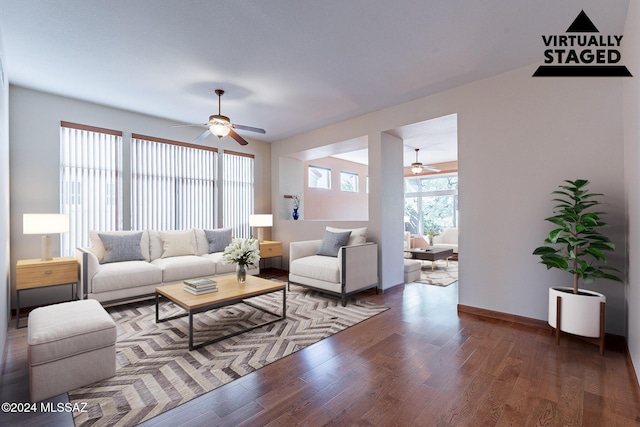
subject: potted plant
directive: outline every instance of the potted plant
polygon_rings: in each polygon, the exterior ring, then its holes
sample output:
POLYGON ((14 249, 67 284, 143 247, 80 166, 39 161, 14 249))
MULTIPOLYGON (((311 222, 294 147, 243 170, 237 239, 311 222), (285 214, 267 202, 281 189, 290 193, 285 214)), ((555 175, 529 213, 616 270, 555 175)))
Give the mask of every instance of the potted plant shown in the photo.
POLYGON ((600 308, 601 302, 606 302, 605 296, 600 293, 579 288, 580 280, 586 285, 597 279, 606 279, 622 282, 617 269, 606 265, 605 252, 615 250, 615 244, 598 230, 609 225, 599 218, 605 213, 595 210, 602 203, 596 198, 603 195, 586 190, 589 180, 579 179, 574 181, 566 180, 559 190, 551 192, 559 197, 552 199, 557 203, 554 209, 554 215, 545 219, 556 226, 547 236, 543 245, 535 249, 533 255, 540 255, 541 261, 548 269, 555 268, 568 272, 573 276, 573 287, 551 287, 549 291, 549 325, 556 329, 557 307, 557 297, 561 298, 560 330, 580 336, 604 339, 601 328, 600 308))

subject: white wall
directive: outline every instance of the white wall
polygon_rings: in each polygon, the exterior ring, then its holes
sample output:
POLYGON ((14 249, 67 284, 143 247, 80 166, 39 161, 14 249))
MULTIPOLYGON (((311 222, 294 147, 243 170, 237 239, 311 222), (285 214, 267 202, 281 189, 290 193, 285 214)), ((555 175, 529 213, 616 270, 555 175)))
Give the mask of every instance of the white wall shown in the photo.
MULTIPOLYGON (((616 254, 610 257, 610 264, 625 270, 625 235, 622 115, 622 79, 592 78, 577 79, 532 78, 537 64, 504 74, 296 136, 272 144, 272 176, 278 177, 278 159, 291 153, 364 135, 369 135, 369 148, 384 130, 458 112, 460 227, 459 304, 539 319, 547 318, 547 294, 549 286, 571 283, 567 273, 547 271, 531 253, 543 240, 550 227, 544 220, 552 211, 551 192, 565 179, 587 178, 593 182, 591 189, 606 194, 610 238, 619 246, 616 254)), ((597 283, 591 288, 607 294, 607 332, 624 335, 625 315, 624 286, 616 283, 597 283)), ((321 236, 322 225, 303 226, 304 222, 279 221, 274 224, 275 237, 285 242, 321 236)), ((373 212, 381 192, 380 168, 394 167, 383 158, 380 164, 370 163, 370 228, 374 237, 381 237, 381 225, 373 222, 383 214, 373 212)), ((398 264, 402 259, 382 257, 380 263, 398 264)), ((274 179, 274 198, 278 191, 278 182, 274 179)), ((385 288, 396 284, 391 281, 382 284, 385 288)), ((397 203, 397 210, 402 211, 403 203, 397 203)), ((403 216, 398 215, 400 231, 403 216)), ((403 193, 400 185, 395 191, 403 193)))
MULTIPOLYGON (((26 89, 21 87, 11 86, 10 101, 11 218, 11 265, 15 266, 18 259, 38 258, 40 251, 40 236, 22 234, 22 214, 28 212, 59 212, 59 134, 60 120, 123 131, 124 142, 129 141, 131 133, 135 133, 180 141, 189 142, 203 131, 199 127, 170 128, 171 121, 26 89)), ((240 146, 232 138, 224 138, 218 142, 218 138, 208 137, 201 144, 255 155, 255 211, 261 213, 271 211, 270 144, 249 139, 249 146, 240 146)), ((21 305, 26 306, 47 303, 66 296, 66 289, 50 288, 21 294, 21 305)), ((128 206, 125 202, 124 211, 124 225, 130 224, 128 206)), ((60 255, 57 237, 54 241, 55 256, 60 255)))
POLYGON ((625 137, 625 176, 627 203, 628 243, 628 284, 626 297, 628 313, 627 320, 627 338, 629 351, 636 370, 640 367, 640 261, 640 206, 640 83, 638 77, 640 73, 640 29, 637 24, 640 20, 640 2, 630 2, 624 34, 623 44, 624 48, 623 55, 624 63, 635 77, 624 80, 624 94, 623 98, 625 137))
MULTIPOLYGON (((10 280, 11 276, 10 261, 10 211, 9 202, 10 198, 9 129, 9 87, 6 73, 3 80, 0 76, 0 366, 3 366, 4 350, 7 334, 8 322, 10 318, 10 280)), ((0 74, 2 69, 6 70, 7 65, 5 60, 2 35, 0 30, 0 74)))

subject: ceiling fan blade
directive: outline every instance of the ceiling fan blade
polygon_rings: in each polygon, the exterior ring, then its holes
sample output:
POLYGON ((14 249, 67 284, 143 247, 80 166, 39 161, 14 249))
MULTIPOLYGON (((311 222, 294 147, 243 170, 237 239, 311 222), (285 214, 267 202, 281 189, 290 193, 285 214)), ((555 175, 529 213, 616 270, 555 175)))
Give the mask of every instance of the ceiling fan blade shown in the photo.
POLYGON ((264 129, 253 127, 242 125, 234 124, 233 123, 232 128, 236 129, 249 131, 258 133, 265 134, 266 132, 264 129))
POLYGON ((207 136, 211 134, 209 129, 207 129, 192 141, 194 143, 198 143, 205 139, 207 136))
POLYGON ((437 168, 432 166, 428 166, 424 165, 423 168, 424 170, 428 170, 434 172, 441 172, 441 170, 437 168))
POLYGON ((171 125, 170 127, 174 128, 175 127, 191 127, 196 126, 200 127, 205 126, 209 126, 206 124, 184 124, 182 125, 171 125))
POLYGON ((229 135, 241 145, 248 145, 248 142, 243 138, 231 129, 230 130, 229 135))

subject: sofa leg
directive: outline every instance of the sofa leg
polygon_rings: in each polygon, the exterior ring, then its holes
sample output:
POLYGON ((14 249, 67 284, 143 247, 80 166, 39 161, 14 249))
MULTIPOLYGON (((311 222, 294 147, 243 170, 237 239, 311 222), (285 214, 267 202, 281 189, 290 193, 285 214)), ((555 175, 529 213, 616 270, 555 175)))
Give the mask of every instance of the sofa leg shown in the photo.
POLYGON ((342 306, 345 307, 346 307, 347 302, 347 298, 346 295, 343 294, 341 300, 342 298, 342 306))

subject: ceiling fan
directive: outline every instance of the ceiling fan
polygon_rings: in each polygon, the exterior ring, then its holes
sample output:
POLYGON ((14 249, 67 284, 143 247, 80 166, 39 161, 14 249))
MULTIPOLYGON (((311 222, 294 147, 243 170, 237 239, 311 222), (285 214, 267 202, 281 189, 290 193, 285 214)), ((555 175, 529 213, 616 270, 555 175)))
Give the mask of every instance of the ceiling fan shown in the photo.
POLYGON ((424 170, 428 170, 434 172, 440 172, 440 170, 432 166, 427 166, 418 161, 418 155, 419 149, 417 148, 415 149, 416 155, 416 160, 415 162, 411 164, 411 172, 414 174, 419 174, 424 170))
POLYGON ((177 125, 172 127, 193 126, 198 126, 209 128, 193 140, 194 143, 198 143, 204 139, 211 133, 219 138, 229 135, 241 145, 247 145, 248 142, 233 130, 236 129, 260 133, 265 135, 266 131, 264 129, 231 123, 229 117, 222 115, 220 106, 221 102, 221 97, 224 93, 224 90, 220 89, 216 89, 215 92, 218 97, 218 114, 212 115, 209 118, 209 122, 204 124, 182 125, 177 125))

